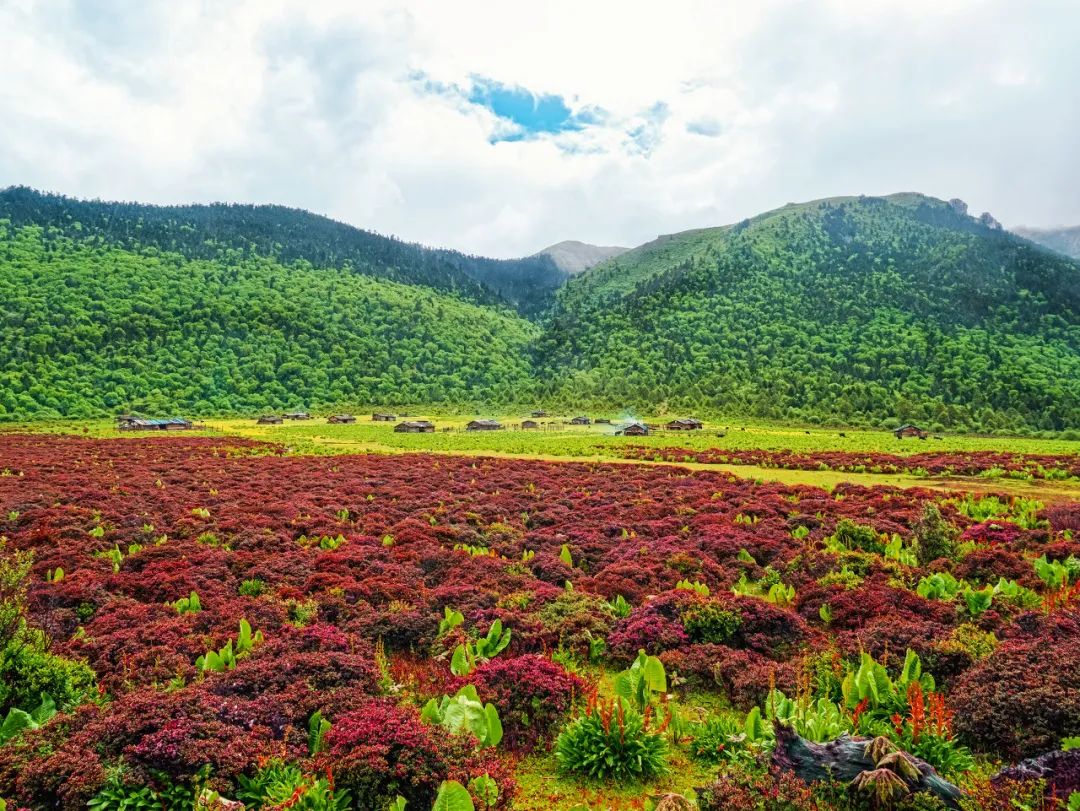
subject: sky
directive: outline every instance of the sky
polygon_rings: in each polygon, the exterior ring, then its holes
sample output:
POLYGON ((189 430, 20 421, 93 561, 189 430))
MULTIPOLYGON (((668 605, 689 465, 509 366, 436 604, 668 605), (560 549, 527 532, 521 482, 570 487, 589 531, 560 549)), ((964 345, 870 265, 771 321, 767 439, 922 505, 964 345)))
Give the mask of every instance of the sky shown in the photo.
POLYGON ((160 203, 231 201, 292 205, 409 241, 500 257, 523 256, 565 239, 631 247, 665 233, 732 222, 792 202, 837 195, 914 191, 967 201, 973 213, 988 211, 1007 225, 1080 225, 1080 2, 1074 0, 855 0, 569 1, 371 0, 0 0, 0 187, 19 184, 80 197, 160 203))

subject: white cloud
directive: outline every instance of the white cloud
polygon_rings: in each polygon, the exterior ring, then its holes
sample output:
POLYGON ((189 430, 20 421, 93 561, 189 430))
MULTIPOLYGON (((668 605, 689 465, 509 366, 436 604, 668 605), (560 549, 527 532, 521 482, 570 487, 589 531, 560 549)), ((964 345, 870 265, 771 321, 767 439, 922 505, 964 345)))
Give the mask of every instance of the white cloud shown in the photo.
POLYGON ((608 244, 636 244, 660 233, 733 221, 786 202, 830 195, 916 190, 947 197, 958 196, 1010 223, 1080 222, 1080 164, 1072 141, 1080 116, 1073 80, 1080 70, 1080 18, 1069 0, 1017 4, 1009 0, 785 0, 647 3, 621 2, 376 2, 265 0, 193 3, 57 0, 8 0, 0 13, 0 185, 20 183, 80 196, 167 202, 237 200, 300 206, 388 234, 493 255, 519 255, 568 237, 608 244), (492 143, 515 127, 455 92, 437 92, 432 86, 468 88, 476 76, 543 95, 559 95, 574 113, 599 110, 597 121, 581 130, 492 143))

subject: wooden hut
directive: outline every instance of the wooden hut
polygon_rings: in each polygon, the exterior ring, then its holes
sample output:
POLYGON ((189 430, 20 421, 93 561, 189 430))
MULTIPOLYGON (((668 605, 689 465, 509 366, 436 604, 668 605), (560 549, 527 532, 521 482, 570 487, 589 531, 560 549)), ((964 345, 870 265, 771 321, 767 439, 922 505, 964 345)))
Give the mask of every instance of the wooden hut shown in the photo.
POLYGON ((537 421, 532 419, 528 419, 523 421, 520 426, 522 430, 534 430, 540 427, 537 421))
POLYGON ((278 415, 262 415, 257 420, 257 424, 262 425, 271 425, 282 424, 283 418, 278 415))
POLYGON ((570 424, 575 425, 591 425, 591 420, 586 416, 576 416, 570 420, 570 424))
POLYGON ((912 424, 905 424, 892 431, 898 440, 910 437, 914 437, 925 440, 928 436, 928 432, 912 424))
POLYGON ((598 418, 594 420, 595 424, 599 425, 603 424, 604 425, 608 425, 612 424, 612 420, 605 418, 598 418))
POLYGON ((392 422, 396 421, 396 417, 394 414, 386 413, 381 413, 377 412, 372 414, 372 421, 388 422, 392 422))
POLYGON ((195 427, 191 421, 180 418, 156 419, 148 419, 129 417, 118 424, 119 430, 128 431, 156 431, 190 430, 195 427))
POLYGON ((435 428, 432 422, 424 420, 412 420, 401 422, 394 427, 394 432, 405 433, 433 433, 435 428))
POLYGON ((616 435, 631 436, 647 436, 649 433, 649 426, 639 422, 634 422, 620 429, 616 433, 616 435))
POLYGON ((469 422, 466 426, 466 431, 479 431, 502 430, 503 426, 498 421, 491 419, 477 419, 469 422))
POLYGON ((309 420, 312 418, 310 413, 305 411, 294 411, 292 412, 288 412, 283 415, 284 419, 298 421, 309 420))
POLYGON ((347 414, 336 414, 328 417, 327 420, 328 424, 351 424, 357 421, 355 416, 347 414))
POLYGON ((548 416, 547 412, 543 410, 536 410, 531 413, 531 417, 536 418, 543 418, 548 416))
POLYGON ((668 422, 665 427, 669 430, 699 430, 703 428, 703 422, 694 418, 680 418, 668 422))

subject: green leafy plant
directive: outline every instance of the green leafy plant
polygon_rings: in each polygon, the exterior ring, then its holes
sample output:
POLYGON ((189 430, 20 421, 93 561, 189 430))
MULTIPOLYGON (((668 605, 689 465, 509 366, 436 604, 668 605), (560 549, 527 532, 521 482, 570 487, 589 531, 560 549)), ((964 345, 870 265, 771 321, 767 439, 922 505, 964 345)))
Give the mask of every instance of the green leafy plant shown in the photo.
POLYGON ((686 578, 682 580, 678 581, 675 587, 678 590, 687 590, 692 591, 702 596, 707 597, 710 595, 710 590, 706 584, 698 582, 692 582, 686 578))
POLYGON ((323 717, 321 711, 314 712, 309 720, 308 731, 309 756, 313 756, 323 751, 325 747, 325 736, 332 728, 331 723, 323 717))
POLYGON ((592 704, 584 714, 573 720, 559 736, 555 746, 556 758, 562 771, 600 780, 631 781, 650 779, 667 771, 667 745, 662 733, 649 730, 645 717, 623 698, 617 697, 609 704, 592 704))
POLYGON ((476 777, 469 781, 469 788, 470 792, 481 804, 481 809, 487 809, 494 808, 498 802, 499 796, 499 789, 498 784, 489 774, 484 774, 476 777))
POLYGON ((264 582, 256 578, 251 579, 246 579, 241 582, 238 592, 241 596, 257 597, 264 593, 266 587, 264 582))
POLYGON ((474 641, 469 641, 458 645, 453 652, 451 659, 451 671, 454 675, 465 676, 472 672, 478 664, 489 660, 495 657, 509 645, 511 638, 511 629, 504 630, 500 619, 496 619, 489 628, 487 634, 474 641))
POLYGON ((465 685, 452 697, 444 695, 441 700, 431 699, 424 707, 421 713, 421 719, 427 723, 438 724, 454 731, 470 731, 484 747, 497 746, 504 734, 497 710, 491 703, 485 704, 480 700, 474 685, 465 685))
POLYGON ((439 625, 438 634, 441 637, 460 625, 464 622, 464 617, 462 613, 454 610, 447 606, 444 609, 444 616, 439 625))
POLYGON ((203 673, 207 671, 222 672, 235 668, 237 661, 250 653, 256 645, 263 641, 263 635, 261 631, 252 632, 251 627, 247 620, 242 618, 239 624, 239 632, 235 642, 231 639, 218 651, 209 651, 196 659, 196 668, 203 673))
POLYGON ((612 602, 608 603, 614 615, 619 618, 626 618, 632 613, 632 607, 628 601, 619 593, 612 602))
POLYGON ((202 608, 198 594, 193 590, 188 597, 182 597, 171 603, 173 607, 179 614, 194 613, 200 612, 202 608))
POLYGON ((8 713, 0 727, 0 746, 5 744, 28 730, 36 729, 43 725, 57 713, 56 705, 51 697, 43 695, 39 704, 35 709, 28 711, 13 707, 9 709, 8 713))
POLYGON ((570 551, 568 545, 562 544, 559 555, 559 559, 567 566, 573 568, 573 559, 570 551))
POLYGON ((637 658, 628 669, 618 674, 614 680, 614 688, 616 695, 628 702, 639 712, 644 712, 651 702, 654 696, 666 694, 668 688, 666 672, 662 663, 658 657, 647 655, 644 650, 640 650, 637 658))
POLYGON ((476 811, 468 790, 458 782, 453 780, 442 782, 432 807, 432 811, 476 811))
POLYGON ((348 790, 335 790, 326 776, 317 776, 305 773, 298 765, 275 760, 261 767, 252 776, 242 775, 238 777, 237 799, 250 809, 296 809, 300 811, 346 811, 352 807, 348 790))

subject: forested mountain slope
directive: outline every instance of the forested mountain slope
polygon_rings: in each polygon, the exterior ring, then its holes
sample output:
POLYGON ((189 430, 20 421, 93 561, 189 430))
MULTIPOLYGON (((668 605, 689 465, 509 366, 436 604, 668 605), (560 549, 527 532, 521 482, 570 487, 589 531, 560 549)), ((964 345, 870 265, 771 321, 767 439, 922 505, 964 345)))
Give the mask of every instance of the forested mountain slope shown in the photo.
POLYGON ((967 216, 960 207, 920 195, 906 194, 880 198, 838 198, 782 208, 736 225, 666 236, 584 273, 560 291, 555 312, 537 349, 538 372, 548 397, 566 401, 673 405, 766 417, 874 423, 896 419, 960 426, 1058 429, 1080 424, 1080 265, 967 216))
POLYGON ((190 259, 234 259, 238 257, 270 257, 285 265, 303 260, 318 268, 333 268, 454 293, 482 304, 506 303, 535 314, 550 304, 554 291, 566 277, 546 255, 508 260, 489 259, 444 249, 431 249, 367 231, 302 210, 284 207, 231 204, 157 206, 132 203, 80 200, 21 187, 0 190, 0 220, 7 219, 15 226, 40 225, 76 241, 111 244, 127 250, 140 251, 151 248, 178 254, 190 259))
MULTIPOLYGON (((17 226, 0 220, 0 320, 4 325, 0 351, 0 418, 97 415, 132 409, 150 414, 202 414, 363 402, 391 403, 509 401, 530 387, 528 349, 538 330, 511 310, 478 305, 425 286, 412 286, 336 268, 318 268, 300 257, 290 264, 237 249, 216 250, 212 258, 140 244, 132 234, 114 243, 101 238, 73 239, 49 226, 17 226)), ((193 246, 203 234, 196 231, 188 245, 193 246)))

